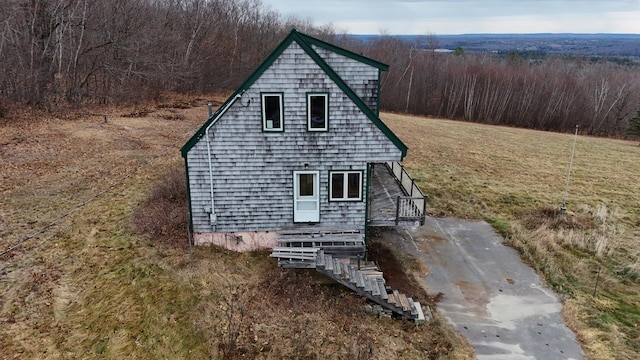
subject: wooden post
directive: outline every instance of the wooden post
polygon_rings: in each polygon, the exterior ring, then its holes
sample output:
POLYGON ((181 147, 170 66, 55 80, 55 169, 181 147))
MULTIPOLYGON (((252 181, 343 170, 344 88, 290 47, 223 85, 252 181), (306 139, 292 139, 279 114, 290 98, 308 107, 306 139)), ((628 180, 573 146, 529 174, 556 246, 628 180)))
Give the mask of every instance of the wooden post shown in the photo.
POLYGON ((423 225, 425 224, 426 216, 427 200, 426 196, 423 195, 423 208, 421 220, 421 224, 423 225))
POLYGON ((601 271, 602 270, 602 266, 600 264, 600 266, 597 273, 595 283, 594 290, 592 296, 593 297, 595 297, 597 292, 597 288, 601 271))

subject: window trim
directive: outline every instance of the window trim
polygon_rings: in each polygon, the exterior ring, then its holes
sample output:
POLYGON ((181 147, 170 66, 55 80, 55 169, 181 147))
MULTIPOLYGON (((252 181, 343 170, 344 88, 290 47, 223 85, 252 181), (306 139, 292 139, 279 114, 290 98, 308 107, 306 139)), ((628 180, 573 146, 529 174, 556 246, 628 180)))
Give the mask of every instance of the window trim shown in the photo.
POLYGON ((364 188, 364 170, 329 170, 329 176, 328 197, 330 202, 360 202, 364 200, 363 192, 364 188), (348 174, 359 174, 359 187, 358 198, 348 198, 348 174), (344 182, 343 189, 343 198, 333 198, 333 174, 342 174, 344 182))
POLYGON ((314 132, 325 132, 329 131, 329 92, 309 92, 306 94, 307 106, 306 108, 307 112, 307 131, 314 132), (321 96, 325 98, 325 126, 322 128, 311 128, 311 98, 316 96, 321 96))
POLYGON ((262 125, 262 132, 284 132, 284 92, 261 92, 260 95, 261 102, 260 102, 262 125), (276 128, 267 128, 266 110, 265 107, 266 103, 265 98, 268 96, 276 96, 279 98, 280 112, 280 127, 276 128))

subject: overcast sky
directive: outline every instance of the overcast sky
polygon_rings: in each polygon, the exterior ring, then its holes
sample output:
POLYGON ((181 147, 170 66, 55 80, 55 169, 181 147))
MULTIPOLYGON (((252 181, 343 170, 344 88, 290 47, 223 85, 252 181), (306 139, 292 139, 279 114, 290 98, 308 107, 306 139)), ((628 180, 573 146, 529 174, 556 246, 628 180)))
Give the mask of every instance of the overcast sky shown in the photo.
POLYGON ((318 25, 331 23, 337 32, 346 32, 352 34, 378 34, 382 32, 390 34, 433 34, 437 35, 479 33, 629 33, 640 34, 640 0, 447 0, 322 0, 318 1, 302 0, 263 0, 263 3, 284 16, 294 16, 304 20, 309 19, 318 25))

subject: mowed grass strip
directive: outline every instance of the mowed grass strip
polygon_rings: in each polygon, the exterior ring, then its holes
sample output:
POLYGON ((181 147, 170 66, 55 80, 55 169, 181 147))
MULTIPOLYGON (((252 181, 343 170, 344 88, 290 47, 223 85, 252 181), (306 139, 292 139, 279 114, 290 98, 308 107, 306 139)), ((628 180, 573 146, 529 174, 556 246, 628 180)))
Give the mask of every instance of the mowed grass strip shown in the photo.
POLYGON ((629 141, 578 136, 567 199, 567 214, 564 218, 558 212, 563 200, 574 136, 570 134, 561 134, 385 113, 381 117, 410 148, 404 163, 429 197, 429 212, 435 216, 449 216, 487 220, 507 238, 508 243, 520 251, 524 259, 532 264, 565 299, 565 317, 577 334, 588 354, 594 358, 634 358, 640 351, 640 207, 640 147, 636 141, 629 141))

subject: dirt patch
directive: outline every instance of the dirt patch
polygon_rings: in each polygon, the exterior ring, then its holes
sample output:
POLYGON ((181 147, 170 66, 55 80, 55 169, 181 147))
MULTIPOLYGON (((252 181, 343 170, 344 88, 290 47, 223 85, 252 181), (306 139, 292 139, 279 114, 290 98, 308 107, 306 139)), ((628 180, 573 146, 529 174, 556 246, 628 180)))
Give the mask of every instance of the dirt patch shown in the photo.
POLYGON ((393 288, 419 302, 428 304, 429 306, 434 307, 440 298, 442 294, 429 295, 417 277, 425 273, 424 265, 416 258, 404 251, 391 240, 394 237, 400 236, 394 229, 378 228, 371 231, 371 237, 368 246, 368 258, 376 263, 383 272, 386 282, 393 288))

